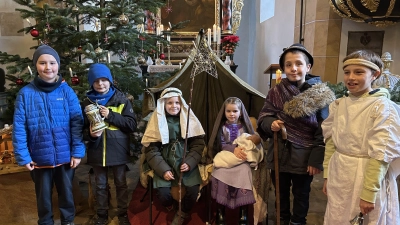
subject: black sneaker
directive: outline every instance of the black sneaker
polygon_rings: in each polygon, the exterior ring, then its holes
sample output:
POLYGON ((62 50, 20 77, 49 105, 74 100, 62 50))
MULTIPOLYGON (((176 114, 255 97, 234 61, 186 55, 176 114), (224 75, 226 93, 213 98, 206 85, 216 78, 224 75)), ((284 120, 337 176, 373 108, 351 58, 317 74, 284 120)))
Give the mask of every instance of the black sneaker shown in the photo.
POLYGON ((108 217, 99 217, 95 220, 94 225, 108 225, 108 217))
POLYGON ((130 225, 129 219, 127 214, 125 214, 121 216, 118 216, 119 225, 130 225))

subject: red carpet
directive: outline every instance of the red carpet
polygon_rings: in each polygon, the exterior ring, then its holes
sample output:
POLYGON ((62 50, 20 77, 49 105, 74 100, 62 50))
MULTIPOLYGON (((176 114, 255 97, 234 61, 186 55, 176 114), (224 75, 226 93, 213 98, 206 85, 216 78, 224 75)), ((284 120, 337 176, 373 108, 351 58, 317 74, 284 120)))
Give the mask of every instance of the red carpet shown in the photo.
MULTIPOLYGON (((146 191, 146 189, 142 187, 140 183, 139 183, 133 193, 131 201, 129 207, 129 213, 128 213, 131 224, 138 225, 146 225, 150 224, 149 213, 150 204, 149 200, 150 196, 148 192, 142 202, 140 202, 146 191)), ((198 203, 194 207, 191 213, 190 218, 186 219, 184 225, 195 225, 206 224, 207 220, 211 225, 215 223, 215 217, 216 205, 214 201, 212 201, 212 204, 208 204, 205 202, 211 200, 211 198, 207 198, 205 194, 206 193, 203 188, 203 194, 198 203), (212 222, 208 221, 207 216, 208 211, 207 209, 209 205, 211 205, 212 212, 211 221, 212 222)), ((168 212, 160 203, 156 195, 156 190, 153 190, 152 220, 153 225, 169 225, 172 221, 175 214, 175 211, 168 212)), ((226 225, 237 225, 239 218, 239 209, 230 210, 231 209, 226 208, 226 225)), ((253 223, 253 218, 250 216, 249 219, 249 224, 252 225, 253 223)), ((249 216, 252 215, 252 207, 249 207, 249 216)))

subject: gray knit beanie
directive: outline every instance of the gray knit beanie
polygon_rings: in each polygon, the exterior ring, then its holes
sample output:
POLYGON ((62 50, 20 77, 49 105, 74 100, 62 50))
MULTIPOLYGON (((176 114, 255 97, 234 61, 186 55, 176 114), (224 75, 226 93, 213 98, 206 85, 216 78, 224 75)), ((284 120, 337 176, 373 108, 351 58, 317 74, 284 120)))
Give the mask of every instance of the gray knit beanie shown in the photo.
POLYGON ((46 54, 52 55, 56 60, 58 64, 59 67, 60 65, 60 58, 58 54, 54 49, 47 45, 40 45, 36 50, 33 55, 33 64, 35 67, 38 60, 38 59, 41 55, 46 54))

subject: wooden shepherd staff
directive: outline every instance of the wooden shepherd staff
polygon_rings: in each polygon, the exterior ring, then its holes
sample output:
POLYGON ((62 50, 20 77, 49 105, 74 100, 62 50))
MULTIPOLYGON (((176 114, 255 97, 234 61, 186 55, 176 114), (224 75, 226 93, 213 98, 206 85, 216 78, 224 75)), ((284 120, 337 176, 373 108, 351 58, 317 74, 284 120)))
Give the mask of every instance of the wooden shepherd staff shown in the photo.
MULTIPOLYGON (((275 133, 274 131, 274 158, 275 178, 275 187, 276 207, 276 225, 280 225, 280 197, 279 174, 279 160, 278 148, 279 150, 278 141, 278 132, 280 131, 276 131, 275 133)), ((287 134, 285 126, 282 124, 280 124, 282 135, 282 139, 285 140, 287 139, 287 134)))

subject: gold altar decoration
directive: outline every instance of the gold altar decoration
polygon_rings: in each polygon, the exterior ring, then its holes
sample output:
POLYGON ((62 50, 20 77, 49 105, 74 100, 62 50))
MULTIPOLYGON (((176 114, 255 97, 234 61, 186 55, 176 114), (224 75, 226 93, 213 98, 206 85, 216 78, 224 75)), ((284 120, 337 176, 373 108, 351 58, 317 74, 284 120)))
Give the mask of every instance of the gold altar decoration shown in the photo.
POLYGON ((344 18, 352 20, 358 22, 364 22, 373 25, 377 27, 384 27, 395 24, 400 21, 400 0, 336 0, 329 0, 330 5, 334 12, 335 12, 340 16, 344 18))
MULTIPOLYGON (((203 13, 199 15, 187 15, 192 17, 183 19, 185 20, 187 19, 193 21, 207 21, 207 19, 211 17, 214 18, 214 21, 209 21, 209 24, 202 24, 202 26, 191 29, 191 26, 180 29, 172 30, 182 36, 194 36, 198 34, 199 28, 205 29, 210 28, 215 24, 217 26, 221 26, 222 19, 221 16, 222 9, 220 0, 207 0, 203 1, 203 5, 213 6, 211 11, 208 7, 207 10, 196 10, 203 13)), ((241 12, 244 5, 244 0, 229 0, 230 4, 231 17, 231 29, 230 34, 235 34, 239 28, 241 20, 241 12)), ((168 13, 176 13, 179 11, 169 11, 164 8, 160 8, 157 13, 156 27, 160 26, 162 23, 165 27, 170 22, 174 24, 173 22, 168 20, 168 13)), ((194 7, 189 5, 186 7, 194 7)), ((186 10, 186 15, 187 13, 190 11, 186 10)), ((173 1, 170 1, 172 5, 173 1)))

